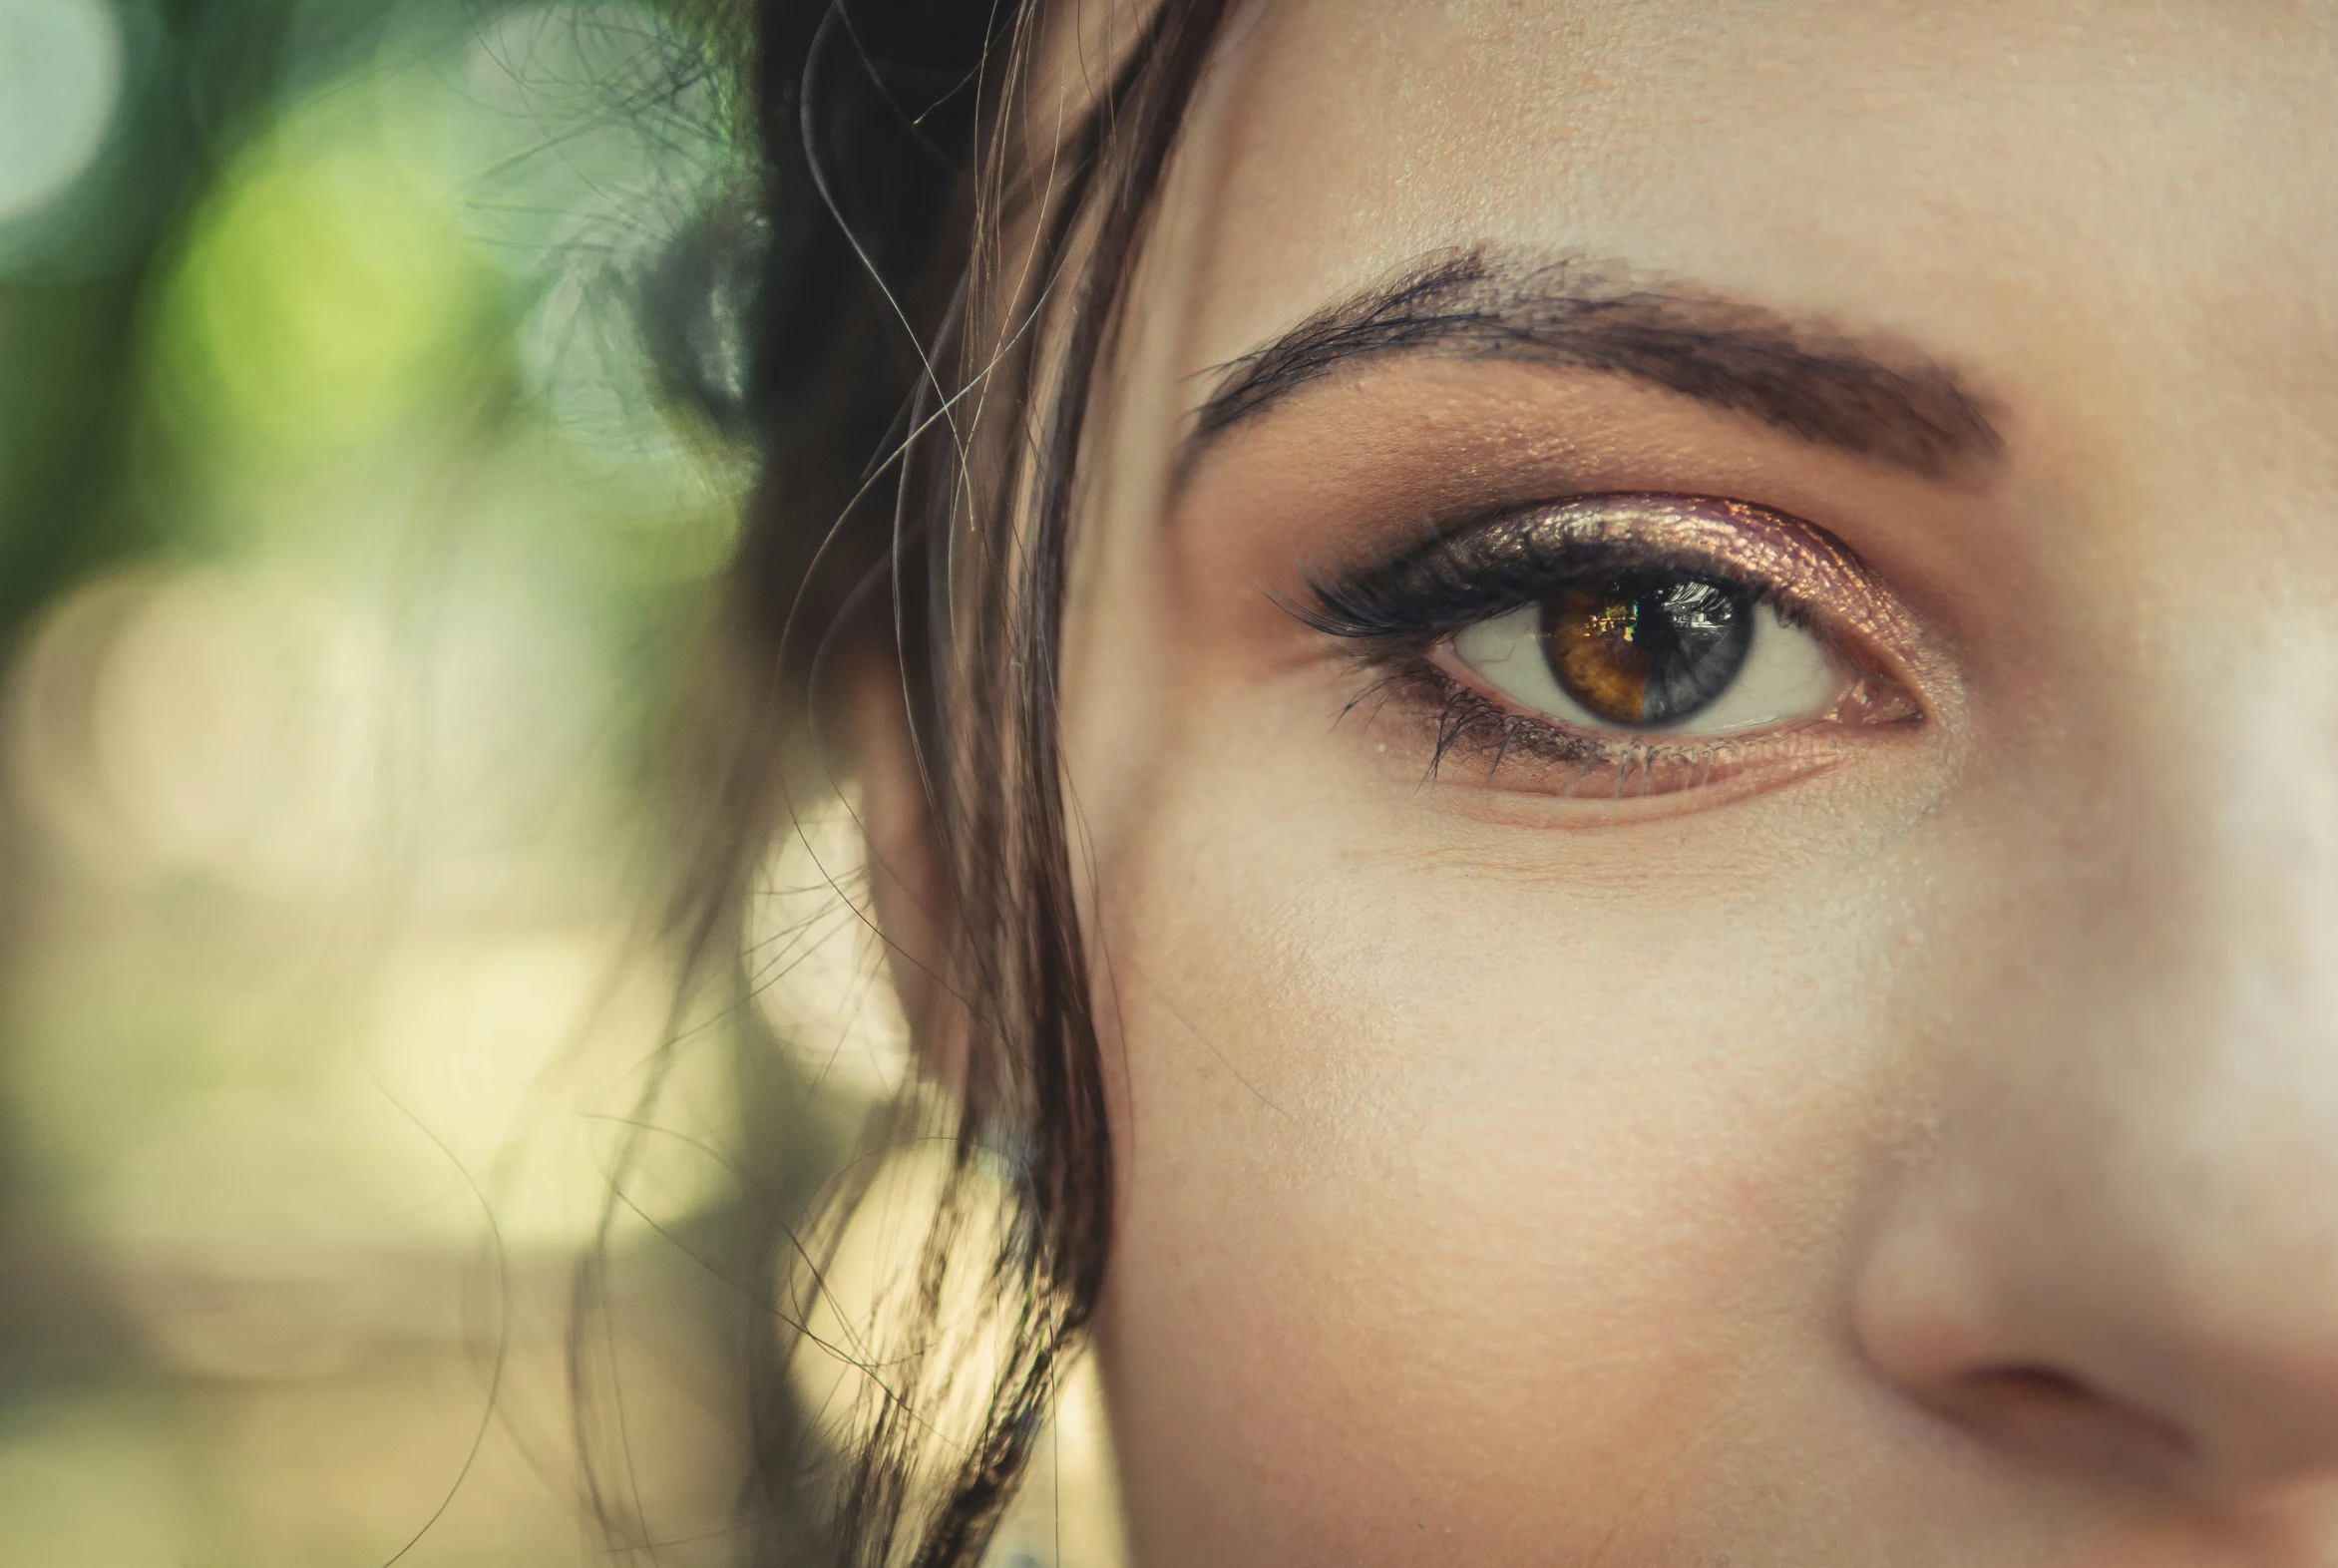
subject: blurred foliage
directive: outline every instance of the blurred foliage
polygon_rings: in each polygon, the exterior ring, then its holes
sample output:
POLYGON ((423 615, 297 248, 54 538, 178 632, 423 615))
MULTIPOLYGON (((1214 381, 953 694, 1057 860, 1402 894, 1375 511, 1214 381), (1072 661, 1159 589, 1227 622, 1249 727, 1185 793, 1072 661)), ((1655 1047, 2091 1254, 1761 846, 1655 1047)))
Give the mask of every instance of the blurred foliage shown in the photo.
MULTIPOLYGON (((621 1514, 667 1568, 730 1561, 748 1415, 739 1365, 787 1298, 820 1322, 823 1342, 788 1370, 809 1443, 878 1375, 857 1364, 895 1248, 918 1239, 916 1163, 838 1237, 841 1271, 814 1290, 775 1222, 804 1217, 861 1116, 905 1082, 906 1032, 883 984, 850 803, 825 801, 771 849, 730 987, 689 995, 644 930, 650 817, 678 679, 691 657, 754 459, 716 434, 738 426, 740 254, 675 249, 759 236, 720 47, 725 0, 1 0, 0 8, 0 1562, 76 1568, 605 1562, 580 1489, 579 1426, 625 1460, 621 1514), (580 1411, 571 1385, 570 1296, 584 1257, 607 1318, 583 1351, 623 1396, 580 1411), (709 397, 682 401, 669 378, 695 364, 709 397), (651 295, 695 277, 708 298, 651 295), (645 321, 684 342, 652 354, 645 321)), ((1100 1420, 1074 1398, 997 1550, 1002 1564, 1114 1560, 1100 1420)))
POLYGON ((809 1033, 802 1000, 695 1010, 639 931, 641 833, 672 676, 689 653, 751 460, 665 391, 638 336, 637 296, 677 233, 741 187, 730 101, 698 7, 455 0, 0 0, 0 1561, 64 1565, 513 1563, 599 1559, 577 1508, 564 1340, 570 1269, 610 1213, 613 1319, 639 1506, 679 1563, 721 1560, 738 1471, 734 1347, 762 1288, 737 1276, 750 1207, 796 1201, 852 1105, 899 1065, 846 1020, 809 1033), (879 1062, 819 1108, 790 1041, 879 1062))

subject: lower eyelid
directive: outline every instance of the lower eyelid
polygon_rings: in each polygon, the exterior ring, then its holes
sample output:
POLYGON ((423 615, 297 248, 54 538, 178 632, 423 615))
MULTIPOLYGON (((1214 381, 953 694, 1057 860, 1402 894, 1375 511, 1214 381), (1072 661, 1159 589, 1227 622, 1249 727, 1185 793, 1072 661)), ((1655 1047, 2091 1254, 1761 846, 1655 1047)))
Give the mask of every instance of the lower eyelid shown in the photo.
POLYGON ((1430 777, 1443 778, 1459 763, 1484 768, 1484 776, 1463 782, 1501 792, 1596 802, 1678 794, 1773 771, 1769 764, 1810 764, 1778 746, 1792 731, 1682 740, 1583 729, 1500 705, 1432 655, 1391 671, 1373 684, 1370 717, 1379 722, 1393 708, 1419 726, 1418 752, 1430 777))

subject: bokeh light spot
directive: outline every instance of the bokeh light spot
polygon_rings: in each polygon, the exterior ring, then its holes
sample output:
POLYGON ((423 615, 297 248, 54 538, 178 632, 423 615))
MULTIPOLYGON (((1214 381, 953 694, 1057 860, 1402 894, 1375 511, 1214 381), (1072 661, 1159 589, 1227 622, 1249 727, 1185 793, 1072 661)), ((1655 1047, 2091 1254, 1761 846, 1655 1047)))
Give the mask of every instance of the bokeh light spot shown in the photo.
POLYGON ((0 0, 0 222, 34 211, 86 170, 103 145, 124 88, 124 49, 120 22, 107 0, 0 0))
POLYGON ((418 187, 378 138, 335 127, 304 135, 297 125, 259 149, 198 221, 161 324, 183 414, 250 436, 301 446, 336 448, 367 438, 449 397, 475 369, 471 339, 482 315, 484 273, 457 230, 450 198, 418 187))

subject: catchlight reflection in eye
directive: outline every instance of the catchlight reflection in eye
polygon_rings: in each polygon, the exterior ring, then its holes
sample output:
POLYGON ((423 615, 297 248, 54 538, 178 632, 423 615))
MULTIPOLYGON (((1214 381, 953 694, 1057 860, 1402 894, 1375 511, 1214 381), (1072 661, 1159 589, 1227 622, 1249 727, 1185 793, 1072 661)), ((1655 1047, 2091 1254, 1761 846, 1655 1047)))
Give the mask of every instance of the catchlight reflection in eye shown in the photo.
POLYGON ((1825 714, 1854 682, 1815 634, 1788 621, 1742 586, 1696 573, 1650 573, 1568 586, 1546 599, 1469 626, 1454 636, 1453 656, 1515 704, 1590 729, 1673 730, 1718 736, 1825 714))

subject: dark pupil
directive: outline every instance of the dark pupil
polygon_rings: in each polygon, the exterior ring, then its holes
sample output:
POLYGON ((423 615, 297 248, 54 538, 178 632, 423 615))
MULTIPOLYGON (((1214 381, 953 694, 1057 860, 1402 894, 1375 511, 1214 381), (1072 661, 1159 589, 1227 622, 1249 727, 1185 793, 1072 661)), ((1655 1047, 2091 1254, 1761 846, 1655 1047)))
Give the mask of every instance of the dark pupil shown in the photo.
POLYGON ((1751 594, 1734 584, 1664 572, 1597 581, 1568 588, 1543 603, 1542 627, 1546 656, 1562 688, 1591 712, 1623 726, 1658 727, 1682 721, 1719 699, 1742 670, 1751 646, 1754 602, 1751 594))

